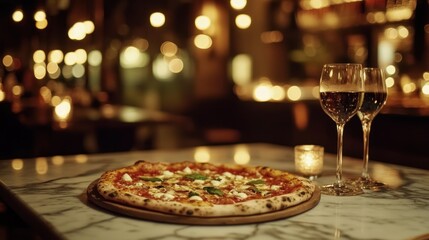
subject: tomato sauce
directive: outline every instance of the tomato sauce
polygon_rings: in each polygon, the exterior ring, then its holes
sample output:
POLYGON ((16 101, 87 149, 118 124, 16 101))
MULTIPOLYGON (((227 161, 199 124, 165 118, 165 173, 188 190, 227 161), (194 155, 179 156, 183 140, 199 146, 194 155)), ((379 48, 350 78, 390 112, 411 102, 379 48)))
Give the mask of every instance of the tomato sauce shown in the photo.
MULTIPOLYGON (((205 170, 210 170, 209 182, 202 186, 208 185, 212 176, 217 175, 223 175, 226 171, 236 176, 240 175, 246 179, 262 179, 269 186, 279 186, 275 189, 264 190, 269 192, 265 197, 271 197, 286 194, 294 191, 303 185, 298 181, 287 181, 282 175, 278 176, 273 176, 265 171, 260 172, 252 171, 248 171, 244 168, 230 168, 223 166, 214 166, 209 164, 201 166, 191 162, 188 166, 192 171, 194 173, 206 174, 205 170)), ((179 171, 183 174, 184 168, 185 168, 183 164, 172 164, 163 169, 154 169, 148 168, 126 173, 131 177, 132 181, 126 181, 122 179, 124 173, 119 173, 115 176, 114 183, 117 188, 126 188, 135 194, 147 198, 156 199, 149 191, 150 188, 157 187, 167 187, 173 185, 161 181, 159 182, 151 182, 150 184, 137 186, 135 182, 140 182, 141 176, 150 177, 157 177, 162 175, 165 170, 175 173, 179 171)), ((205 192, 199 189, 200 193, 199 195, 205 202, 209 202, 213 204, 232 204, 251 200, 264 198, 261 192, 262 191, 249 189, 244 191, 247 195, 244 199, 234 195, 228 194, 231 191, 236 187, 232 185, 225 185, 221 187, 222 194, 218 195, 205 192)), ((174 201, 183 202, 190 202, 188 195, 190 191, 176 191, 174 201)), ((178 179, 177 185, 189 186, 189 182, 194 181, 183 177, 178 179)), ((166 189, 159 192, 164 192, 168 190, 166 189)), ((258 188, 256 184, 254 188, 258 188)))

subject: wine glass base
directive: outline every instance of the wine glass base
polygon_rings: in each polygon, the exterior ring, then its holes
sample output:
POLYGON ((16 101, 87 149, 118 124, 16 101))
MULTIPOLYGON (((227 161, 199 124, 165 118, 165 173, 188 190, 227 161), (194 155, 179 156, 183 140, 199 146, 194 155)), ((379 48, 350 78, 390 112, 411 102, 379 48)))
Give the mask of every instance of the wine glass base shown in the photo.
POLYGON ((321 187, 321 193, 326 195, 339 196, 353 196, 360 195, 364 193, 362 189, 359 187, 355 186, 351 184, 344 184, 340 186, 336 184, 333 184, 329 185, 325 185, 321 187))
POLYGON ((359 187, 365 191, 367 190, 372 191, 380 191, 387 190, 390 188, 385 184, 383 183, 372 179, 368 177, 367 178, 363 177, 360 177, 360 178, 353 180, 352 181, 354 185, 358 185, 359 187))

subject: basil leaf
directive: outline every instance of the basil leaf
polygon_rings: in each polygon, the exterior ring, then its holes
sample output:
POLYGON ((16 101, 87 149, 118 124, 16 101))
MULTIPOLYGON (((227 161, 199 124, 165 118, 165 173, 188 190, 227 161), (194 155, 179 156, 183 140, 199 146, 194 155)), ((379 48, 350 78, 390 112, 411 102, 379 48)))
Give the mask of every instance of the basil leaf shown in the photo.
POLYGON ((139 178, 142 180, 152 182, 161 182, 164 181, 160 178, 154 177, 146 177, 140 176, 139 178))
POLYGON ((188 198, 192 197, 193 196, 199 196, 199 194, 195 192, 189 192, 188 194, 188 198))
POLYGON ((192 180, 206 180, 208 177, 204 175, 197 173, 191 173, 193 174, 188 174, 184 176, 184 178, 192 180))
POLYGON ((256 179, 258 180, 252 180, 246 183, 248 185, 254 185, 261 184, 265 184, 265 181, 261 179, 256 179))
POLYGON ((223 195, 223 192, 221 190, 214 187, 204 187, 203 190, 207 191, 209 194, 221 196, 223 195))

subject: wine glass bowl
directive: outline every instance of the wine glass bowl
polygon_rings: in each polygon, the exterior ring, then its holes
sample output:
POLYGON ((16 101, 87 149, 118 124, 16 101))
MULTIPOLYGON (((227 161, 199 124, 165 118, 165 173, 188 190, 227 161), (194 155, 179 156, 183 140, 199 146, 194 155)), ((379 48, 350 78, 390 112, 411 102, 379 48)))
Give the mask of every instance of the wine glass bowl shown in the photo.
POLYGON ((375 191, 386 188, 386 185, 371 178, 368 171, 369 151, 369 140, 371 125, 373 120, 385 104, 387 100, 387 88, 385 82, 383 71, 379 68, 363 68, 362 72, 362 76, 365 90, 363 102, 357 113, 358 116, 362 124, 363 134, 363 167, 361 177, 354 181, 363 189, 367 189, 375 191))
POLYGON ((320 104, 325 113, 336 123, 337 131, 337 151, 336 174, 336 180, 333 184, 322 186, 322 193, 329 195, 344 196, 349 196, 361 194, 363 193, 362 188, 343 180, 342 173, 343 132, 345 124, 356 114, 360 107, 363 99, 364 92, 364 88, 361 76, 362 65, 358 64, 351 64, 345 63, 343 64, 325 64, 323 67, 320 79, 320 86, 319 90, 320 96, 320 104))

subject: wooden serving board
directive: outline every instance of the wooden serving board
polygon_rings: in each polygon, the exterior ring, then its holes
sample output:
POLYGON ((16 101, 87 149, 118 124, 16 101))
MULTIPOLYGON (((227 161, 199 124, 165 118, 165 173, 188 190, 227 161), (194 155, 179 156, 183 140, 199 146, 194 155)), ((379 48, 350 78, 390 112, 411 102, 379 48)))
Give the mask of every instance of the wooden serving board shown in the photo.
POLYGON ((298 205, 286 209, 268 213, 244 216, 207 217, 189 216, 175 215, 128 206, 107 200, 98 193, 96 186, 98 179, 88 186, 87 191, 88 200, 94 204, 102 208, 119 214, 141 219, 166 223, 170 223, 194 225, 234 225, 243 224, 258 223, 282 219, 303 213, 313 208, 319 203, 321 196, 320 188, 316 186, 315 191, 310 199, 298 205))

